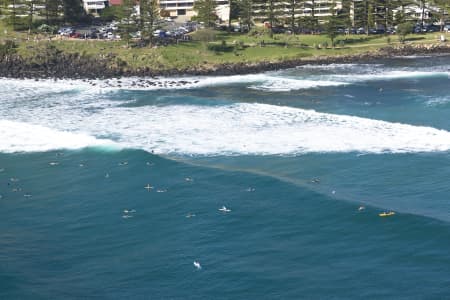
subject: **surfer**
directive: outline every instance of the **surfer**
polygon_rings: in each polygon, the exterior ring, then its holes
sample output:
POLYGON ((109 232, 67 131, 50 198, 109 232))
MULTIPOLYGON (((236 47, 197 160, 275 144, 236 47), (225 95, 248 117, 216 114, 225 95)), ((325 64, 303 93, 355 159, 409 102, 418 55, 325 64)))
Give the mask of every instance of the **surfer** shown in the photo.
POLYGON ((224 206, 221 206, 223 207, 219 209, 219 211, 223 212, 227 213, 225 212, 230 212, 232 211, 224 206))
POLYGON ((193 264, 198 270, 202 268, 199 262, 198 261, 194 261, 193 264))

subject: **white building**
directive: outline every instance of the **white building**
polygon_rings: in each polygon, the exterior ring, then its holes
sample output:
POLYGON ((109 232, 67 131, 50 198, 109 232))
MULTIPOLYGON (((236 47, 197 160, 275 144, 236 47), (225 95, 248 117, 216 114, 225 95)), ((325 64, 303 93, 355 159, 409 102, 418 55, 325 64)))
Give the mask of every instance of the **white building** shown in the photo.
MULTIPOLYGON (((299 4, 295 9, 294 14, 296 18, 303 17, 308 17, 314 15, 318 20, 321 23, 334 13, 342 9, 342 1, 328 0, 306 0, 308 1, 300 2, 299 4)), ((287 18, 291 16, 291 6, 289 2, 284 2, 280 1, 275 3, 274 8, 281 17, 282 18, 287 18)), ((267 16, 263 8, 266 4, 256 3, 252 6, 254 7, 253 11, 255 15, 254 19, 258 21, 263 21, 267 20, 267 16)))
MULTIPOLYGON (((433 16, 433 14, 438 14, 440 10, 441 9, 436 7, 430 6, 428 5, 423 8, 417 5, 408 5, 403 8, 403 12, 405 15, 407 19, 414 20, 418 20, 416 21, 422 20, 422 13, 423 15, 423 20, 427 21, 431 19, 433 16)), ((400 7, 394 10, 394 15, 395 15, 400 12, 402 12, 402 8, 400 7)))
POLYGON ((107 5, 108 1, 102 0, 82 0, 83 3, 83 7, 87 14, 98 14, 101 10, 105 9, 106 5, 107 5))
MULTIPOLYGON (((170 17, 176 17, 183 16, 189 19, 197 14, 193 9, 194 4, 195 0, 160 0, 160 8, 170 14, 170 17)), ((228 0, 216 0, 217 6, 216 12, 219 18, 223 21, 228 21, 228 15, 229 9, 228 0)))

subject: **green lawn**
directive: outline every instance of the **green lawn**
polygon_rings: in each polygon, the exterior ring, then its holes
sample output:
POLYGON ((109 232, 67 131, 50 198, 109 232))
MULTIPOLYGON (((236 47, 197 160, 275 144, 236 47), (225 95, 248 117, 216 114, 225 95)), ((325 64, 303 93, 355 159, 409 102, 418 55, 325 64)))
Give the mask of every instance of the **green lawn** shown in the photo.
MULTIPOLYGON (((43 44, 50 43, 66 53, 77 53, 95 56, 106 57, 111 54, 126 62, 130 68, 137 68, 148 67, 154 69, 160 69, 200 67, 204 68, 222 63, 252 62, 267 61, 276 61, 306 57, 343 55, 360 53, 374 50, 387 45, 388 37, 379 35, 373 36, 357 35, 337 36, 337 47, 324 49, 323 43, 332 44, 326 35, 275 35, 271 39, 266 33, 259 36, 250 36, 245 34, 217 32, 215 41, 208 44, 196 41, 184 42, 176 45, 154 48, 147 47, 141 48, 136 47, 130 48, 122 41, 86 40, 72 40, 55 37, 49 42, 48 37, 42 35, 38 36, 31 36, 28 41, 26 33, 15 33, 0 24, 0 40, 15 39, 19 46, 18 51, 23 56, 34 56, 43 44), (229 51, 214 51, 208 50, 208 45, 221 45, 224 42, 229 47, 229 51), (234 48, 236 44, 241 46, 234 48)), ((439 33, 430 33, 422 35, 408 35, 407 43, 429 43, 436 42, 439 33)), ((397 36, 390 36, 391 45, 399 42, 397 36)))

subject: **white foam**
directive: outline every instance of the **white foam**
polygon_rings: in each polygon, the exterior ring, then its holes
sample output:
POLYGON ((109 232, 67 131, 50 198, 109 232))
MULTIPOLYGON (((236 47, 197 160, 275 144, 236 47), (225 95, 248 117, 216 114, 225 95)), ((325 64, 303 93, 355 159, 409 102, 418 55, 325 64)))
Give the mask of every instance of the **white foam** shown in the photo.
POLYGON ((440 97, 432 97, 426 101, 426 104, 429 106, 437 106, 446 105, 450 103, 450 96, 442 96, 440 97))
POLYGON ((88 83, 81 80, 54 80, 50 79, 32 80, 28 79, 24 80, 20 79, 0 78, 0 83, 2 92, 0 95, 0 99, 4 100, 13 99, 15 100, 20 99, 28 99, 31 97, 38 95, 46 94, 50 95, 73 90, 78 92, 83 91, 89 91, 91 94, 94 88, 88 83))
POLYGON ((123 88, 131 90, 148 90, 173 89, 190 89, 233 84, 246 84, 253 89, 277 91, 285 91, 305 89, 318 87, 342 85, 346 82, 323 81, 325 80, 308 80, 300 78, 287 78, 280 75, 279 72, 266 72, 268 73, 243 75, 225 76, 199 76, 195 77, 161 78, 156 79, 144 78, 137 78, 133 77, 129 78, 104 81, 96 81, 97 86, 104 89, 114 89, 123 88))
POLYGON ((371 74, 360 74, 349 76, 351 75, 337 75, 331 76, 337 78, 345 78, 347 82, 363 81, 378 80, 385 80, 415 78, 437 77, 440 76, 448 77, 450 74, 449 72, 417 71, 412 71, 404 70, 402 71, 398 70, 394 71, 383 72, 371 74))
POLYGON ((444 65, 442 70, 432 70, 424 69, 420 71, 407 69, 399 70, 393 70, 377 64, 333 64, 329 65, 309 65, 298 67, 298 71, 292 70, 243 75, 223 76, 198 76, 147 78, 140 78, 136 77, 101 80, 56 80, 46 79, 37 81, 0 78, 1 88, 3 92, 0 96, 0 100, 7 100, 11 98, 20 99, 28 99, 34 96, 44 95, 49 96, 64 92, 72 91, 92 96, 108 91, 125 89, 130 90, 190 89, 233 84, 243 84, 250 88, 263 91, 280 92, 330 86, 339 86, 363 81, 400 79, 405 78, 420 78, 438 76, 450 76, 444 65), (301 73, 297 74, 300 69, 323 70, 322 74, 310 75, 301 73))
MULTIPOLYGON (((199 155, 294 155, 312 152, 343 152, 376 153, 390 152, 395 153, 412 152, 448 151, 450 147, 450 132, 433 128, 394 123, 349 116, 321 113, 296 108, 244 103, 224 106, 201 106, 187 105, 124 107, 117 106, 125 101, 114 101, 102 96, 100 100, 95 92, 103 89, 98 86, 91 88, 89 84, 79 81, 79 86, 75 87, 72 81, 59 81, 55 84, 50 81, 37 82, 26 80, 0 80, 1 88, 6 87, 8 91, 0 96, 0 152, 35 151, 44 151, 56 149, 75 149, 93 146, 106 146, 115 145, 166 154, 199 155), (22 90, 39 94, 46 92, 36 99, 18 98, 8 92, 20 94, 22 90), (57 92, 78 89, 74 94, 57 92)), ((337 85, 345 83, 336 79, 336 75, 329 75, 327 80, 303 80, 290 77, 282 77, 275 73, 254 75, 219 77, 206 77, 193 84, 202 85, 215 85, 236 82, 252 82, 252 88, 278 90, 300 89, 323 85, 337 85)), ((428 76, 430 72, 413 72, 400 71, 389 74, 398 77, 423 75, 428 76)), ((386 77, 386 72, 382 75, 367 74, 354 75, 357 80, 386 77)), ((340 79, 344 78, 349 75, 338 75, 340 79)))
POLYGON ((55 130, 38 125, 33 125, 19 122, 4 120, 0 120, 0 152, 12 153, 15 152, 37 152, 61 149, 78 149, 88 147, 117 147, 113 142, 105 140, 100 140, 85 134, 77 133, 73 133, 55 130))
POLYGON ((260 90, 280 91, 280 92, 296 90, 306 89, 320 87, 345 85, 345 82, 338 81, 316 80, 304 80, 285 78, 271 78, 271 79, 259 84, 250 86, 250 88, 260 90))
POLYGON ((146 107, 135 110, 122 108, 108 109, 101 118, 102 122, 95 121, 89 126, 105 129, 109 135, 120 136, 120 142, 130 147, 154 151, 158 153, 172 153, 194 155, 236 155, 247 154, 266 155, 277 154, 292 155, 311 152, 359 152, 376 153, 391 152, 400 153, 407 152, 448 151, 450 147, 450 132, 432 128, 393 123, 356 117, 321 113, 300 109, 260 104, 235 104, 235 105, 215 107, 193 106, 146 107), (108 127, 112 120, 116 120, 115 128, 108 127))
POLYGON ((122 107, 106 108, 92 115, 68 114, 55 117, 51 110, 42 110, 37 117, 31 111, 28 115, 14 116, 23 121, 31 122, 36 125, 7 121, 0 121, 0 152, 28 151, 41 151, 64 148, 71 149, 102 145, 111 145, 111 141, 98 139, 102 137, 113 139, 119 146, 146 150, 162 154, 199 155, 295 155, 314 152, 402 153, 415 152, 448 151, 450 147, 450 132, 433 128, 388 122, 350 116, 321 113, 309 110, 260 104, 236 104, 225 106, 186 106, 178 105, 158 107, 152 106, 126 108, 122 107))
POLYGON ((172 78, 168 77, 152 78, 140 78, 134 77, 103 80, 91 80, 87 81, 75 80, 60 80, 56 81, 49 79, 45 79, 38 81, 30 80, 8 79, 2 78, 0 82, 5 100, 12 97, 16 99, 28 99, 34 96, 55 94, 61 92, 73 91, 93 95, 106 91, 126 89, 127 90, 152 90, 175 89, 190 89, 233 84, 247 84, 250 88, 255 89, 277 91, 285 91, 305 89, 318 87, 342 85, 346 82, 338 82, 327 80, 309 80, 298 77, 287 78, 281 75, 280 72, 266 72, 268 73, 243 75, 223 76, 191 76, 172 78))
POLYGON ((328 65, 306 65, 297 68, 308 71, 315 70, 323 71, 322 72, 309 75, 309 78, 313 78, 318 81, 342 82, 349 84, 357 82, 385 80, 418 78, 437 77, 450 77, 449 66, 445 65, 429 67, 415 68, 414 69, 406 67, 400 68, 391 68, 391 67, 379 64, 332 64, 328 65))

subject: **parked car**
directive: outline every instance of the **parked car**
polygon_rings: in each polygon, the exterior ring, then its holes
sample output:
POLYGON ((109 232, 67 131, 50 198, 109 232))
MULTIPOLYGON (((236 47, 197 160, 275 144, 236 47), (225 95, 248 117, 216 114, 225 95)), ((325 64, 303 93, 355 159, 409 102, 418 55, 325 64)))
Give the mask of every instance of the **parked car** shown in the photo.
POLYGON ((439 32, 440 30, 440 26, 434 25, 429 25, 426 28, 428 33, 429 32, 439 32))
POLYGON ((81 34, 77 32, 71 32, 69 35, 69 37, 74 38, 80 38, 81 36, 81 34))
POLYGON ((446 32, 450 32, 450 24, 446 24, 448 25, 445 25, 443 29, 445 33, 446 32))
POLYGON ((365 34, 366 32, 364 28, 362 27, 361 27, 357 29, 356 32, 358 34, 365 34))
POLYGON ((158 30, 160 29, 156 30, 153 32, 153 36, 155 37, 159 37, 163 38, 166 37, 166 32, 162 30, 158 30))
POLYGON ((74 28, 72 27, 63 27, 58 30, 58 34, 59 34, 63 36, 68 36, 72 33, 74 32, 74 28))
POLYGON ((138 31, 134 33, 130 33, 130 36, 133 38, 141 38, 141 31, 138 31))
POLYGON ((346 33, 344 34, 355 34, 357 33, 355 28, 346 28, 344 32, 346 33))
POLYGON ((396 29, 393 27, 389 27, 388 29, 387 27, 386 33, 389 34, 395 34, 396 33, 396 29))

